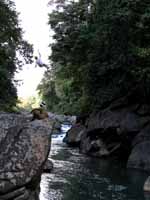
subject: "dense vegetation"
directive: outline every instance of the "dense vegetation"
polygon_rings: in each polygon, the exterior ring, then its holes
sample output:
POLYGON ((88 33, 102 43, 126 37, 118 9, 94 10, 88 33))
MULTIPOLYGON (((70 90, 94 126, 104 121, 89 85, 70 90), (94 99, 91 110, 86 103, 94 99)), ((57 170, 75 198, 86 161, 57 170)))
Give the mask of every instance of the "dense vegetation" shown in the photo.
POLYGON ((49 24, 54 32, 54 41, 51 45, 52 53, 49 57, 52 63, 52 72, 46 74, 42 82, 39 87, 40 92, 52 111, 75 113, 86 112, 104 107, 108 105, 115 100, 126 96, 128 101, 132 103, 150 103, 150 14, 150 0, 81 0, 77 1, 63 0, 52 0, 51 2, 55 8, 49 15, 49 24))
POLYGON ((17 98, 16 81, 15 83, 14 76, 15 72, 22 67, 23 63, 31 63, 32 61, 32 47, 28 42, 23 39, 23 33, 18 20, 18 14, 16 11, 15 6, 13 1, 9 0, 1 0, 0 3, 0 95, 0 110, 9 110, 16 104, 17 98))

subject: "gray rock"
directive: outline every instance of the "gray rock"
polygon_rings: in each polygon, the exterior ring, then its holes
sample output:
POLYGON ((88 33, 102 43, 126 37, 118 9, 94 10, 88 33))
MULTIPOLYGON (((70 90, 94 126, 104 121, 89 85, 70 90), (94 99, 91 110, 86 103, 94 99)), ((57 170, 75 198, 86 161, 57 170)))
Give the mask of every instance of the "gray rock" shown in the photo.
MULTIPOLYGON (((85 130, 81 140, 80 150, 81 152, 89 154, 89 149, 92 149, 92 143, 97 143, 97 139, 102 140, 105 144, 106 148, 103 148, 109 151, 109 155, 113 155, 113 154, 117 155, 126 160, 131 152, 135 154, 135 149, 132 150, 136 145, 144 142, 145 141, 150 141, 150 120, 149 111, 146 112, 147 106, 143 105, 127 105, 123 98, 123 105, 121 101, 115 102, 107 108, 96 112, 92 112, 87 122, 87 129, 85 130)), ((95 147, 95 152, 91 154, 101 155, 100 148, 96 151, 95 147)), ((149 164, 147 162, 147 167, 145 166, 142 168, 142 164, 140 169, 143 169, 150 168, 149 164)), ((130 166, 137 166, 139 169, 139 164, 135 165, 131 164, 131 155, 130 158, 130 166)), ((140 154, 141 157, 144 152, 144 151, 140 154)), ((143 157, 143 160, 147 159, 143 157)), ((138 150, 137 146, 136 150, 138 150)), ((133 160, 133 154, 132 157, 133 160)), ((146 161, 145 164, 146 166, 146 161)))
POLYGON ((142 116, 149 115, 150 115, 150 106, 145 104, 142 105, 138 108, 137 113, 142 116))
POLYGON ((53 119, 54 122, 53 127, 52 134, 59 134, 61 130, 61 122, 56 119, 55 120, 53 119))
POLYGON ((113 153, 120 148, 121 148, 121 140, 119 143, 118 139, 119 135, 118 137, 117 131, 116 129, 112 127, 111 129, 111 127, 108 129, 98 129, 88 132, 85 131, 83 135, 82 136, 80 146, 80 152, 85 153, 89 155, 95 156, 98 157, 108 156, 113 153), (116 142, 115 140, 116 138, 116 142))
POLYGON ((85 128, 83 125, 75 125, 71 127, 71 128, 67 133, 65 138, 64 139, 64 143, 65 141, 68 145, 73 146, 79 146, 80 144, 82 135, 84 134, 85 128))
POLYGON ((146 141, 150 141, 150 125, 148 125, 142 129, 138 135, 134 138, 132 142, 132 146, 134 147, 138 144, 146 141))
POLYGON ((143 170, 148 171, 150 171, 150 155, 149 157, 150 153, 150 141, 145 141, 143 142, 142 142, 138 144, 133 148, 128 160, 127 167, 130 168, 134 168, 143 170))
POLYGON ((69 123, 74 124, 76 120, 76 116, 66 115, 59 115, 54 113, 48 112, 49 118, 57 121, 61 123, 65 122, 66 121, 71 122, 69 123))
POLYGON ((105 143, 100 139, 98 139, 96 140, 90 141, 90 144, 88 146, 89 149, 87 149, 87 153, 90 155, 97 157, 109 156, 108 155, 110 154, 106 147, 105 143))
POLYGON ((128 160, 127 167, 130 168, 136 168, 148 171, 150 171, 150 160, 149 156, 150 152, 150 125, 147 125, 146 127, 142 129, 140 133, 133 139, 132 144, 132 150, 128 160))
POLYGON ((37 120, 30 122, 27 121, 24 116, 20 115, 12 114, 5 114, 0 115, 0 153, 1 151, 0 158, 0 200, 5 199, 5 200, 9 199, 14 200, 38 200, 39 189, 39 185, 42 171, 50 150, 50 133, 52 128, 51 124, 47 121, 43 120, 37 120))
POLYGON ((95 114, 96 113, 91 114, 89 119, 88 122, 88 131, 90 131, 94 129, 99 129, 101 128, 106 129, 110 127, 118 127, 124 132, 131 132, 140 131, 142 127, 150 121, 150 117, 145 117, 147 118, 141 117, 139 116, 130 110, 130 108, 124 108, 117 110, 113 110, 113 111, 108 109, 101 111, 95 114))
POLYGON ((146 180, 144 184, 143 190, 146 192, 150 192, 150 175, 146 180))

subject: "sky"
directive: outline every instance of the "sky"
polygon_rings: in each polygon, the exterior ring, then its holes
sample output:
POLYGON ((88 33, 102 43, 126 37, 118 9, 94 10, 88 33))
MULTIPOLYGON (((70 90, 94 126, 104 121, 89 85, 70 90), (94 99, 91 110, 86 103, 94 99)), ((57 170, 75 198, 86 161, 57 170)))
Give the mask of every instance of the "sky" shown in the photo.
MULTIPOLYGON (((51 40, 50 33, 50 26, 47 25, 48 19, 48 14, 50 7, 47 6, 48 2, 48 0, 14 0, 16 5, 16 10, 20 13, 19 18, 22 29, 23 27, 24 34, 24 38, 32 44, 33 44, 34 48, 34 56, 38 55, 38 51, 40 51, 42 57, 42 61, 47 64, 48 62, 48 57, 50 53, 50 49, 48 46, 51 40)), ((21 79, 22 80, 22 84, 17 88, 18 90, 18 96, 24 98, 26 98, 30 96, 35 96, 37 93, 36 89, 42 78, 45 70, 44 68, 36 67, 35 68, 35 63, 32 64, 23 66, 23 70, 16 74, 15 78, 20 80, 21 79)))

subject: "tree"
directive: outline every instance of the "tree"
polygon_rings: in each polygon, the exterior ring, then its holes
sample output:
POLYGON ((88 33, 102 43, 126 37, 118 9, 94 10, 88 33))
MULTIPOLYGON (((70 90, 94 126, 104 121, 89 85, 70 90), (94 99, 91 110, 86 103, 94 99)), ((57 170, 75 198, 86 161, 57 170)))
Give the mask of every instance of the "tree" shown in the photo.
POLYGON ((91 42, 91 48, 89 55, 88 76, 88 80, 86 81, 88 90, 88 95, 92 98, 91 102, 93 102, 97 107, 106 106, 114 100, 127 95, 130 96, 130 100, 135 103, 147 102, 149 101, 150 93, 148 95, 149 85, 148 81, 149 71, 149 42, 150 36, 148 32, 150 27, 147 22, 148 22, 150 15, 149 16, 150 2, 148 1, 141 1, 137 0, 133 1, 122 0, 115 1, 117 0, 100 0, 102 1, 97 1, 95 19, 95 28, 91 42), (145 74, 148 78, 146 80, 145 74), (92 97, 94 94, 95 98, 92 97))
MULTIPOLYGON (((86 64, 87 52, 84 50, 87 48, 89 36, 88 37, 87 18, 87 11, 88 5, 84 1, 80 2, 64 1, 55 1, 57 9, 52 12, 49 16, 49 23, 51 27, 54 31, 54 35, 53 37, 55 41, 51 46, 52 50, 52 55, 49 57, 52 61, 52 69, 54 77, 53 80, 55 83, 56 92, 58 90, 60 94, 57 109, 62 112, 66 112, 75 113, 79 111, 81 102, 84 98, 85 93, 83 89, 84 81, 84 73, 86 73, 86 64)), ((45 93, 43 90, 43 97, 45 93)))
POLYGON ((18 20, 18 14, 15 8, 15 5, 13 1, 9 0, 1 0, 0 3, 0 89, 1 93, 0 100, 0 109, 8 109, 14 105, 15 105, 17 100, 17 96, 16 83, 14 79, 14 73, 18 71, 16 70, 21 69, 21 68, 24 62, 27 63, 31 63, 32 61, 32 51, 33 53, 32 47, 28 42, 23 39, 23 33, 18 20))
POLYGON ((46 103, 46 107, 50 110, 54 112, 57 111, 56 106, 58 104, 59 100, 59 98, 56 93, 55 82, 51 79, 53 78, 49 78, 51 77, 51 72, 46 71, 44 76, 40 84, 38 85, 37 89, 39 92, 39 96, 43 96, 40 98, 46 103))
POLYGON ((49 24, 54 32, 54 42, 51 44, 52 52, 50 59, 52 63, 54 78, 56 88, 62 88, 58 106, 59 105, 69 110, 73 113, 82 112, 88 112, 94 109, 99 109, 107 106, 112 102, 119 98, 127 97, 129 103, 150 103, 150 67, 150 33, 149 35, 150 26, 149 22, 150 18, 150 2, 147 0, 90 0, 71 1, 63 0, 54 1, 56 9, 49 15, 49 24))

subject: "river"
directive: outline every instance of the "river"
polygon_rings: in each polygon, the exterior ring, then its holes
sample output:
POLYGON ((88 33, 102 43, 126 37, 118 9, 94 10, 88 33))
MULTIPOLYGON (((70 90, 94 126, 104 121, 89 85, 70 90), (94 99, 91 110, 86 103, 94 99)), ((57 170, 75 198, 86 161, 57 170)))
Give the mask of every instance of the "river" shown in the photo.
POLYGON ((54 168, 51 174, 42 174, 41 187, 40 200, 150 200, 150 195, 143 192, 143 185, 145 180, 148 175, 142 171, 134 170, 128 170, 125 168, 125 164, 121 163, 117 160, 116 161, 112 160, 100 159, 85 156, 87 155, 80 154, 78 149, 70 148, 65 145, 62 141, 62 135, 59 136, 61 137, 52 139, 51 154, 50 152, 49 158, 54 162, 54 168))

